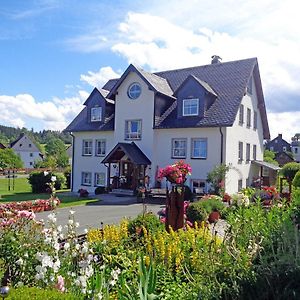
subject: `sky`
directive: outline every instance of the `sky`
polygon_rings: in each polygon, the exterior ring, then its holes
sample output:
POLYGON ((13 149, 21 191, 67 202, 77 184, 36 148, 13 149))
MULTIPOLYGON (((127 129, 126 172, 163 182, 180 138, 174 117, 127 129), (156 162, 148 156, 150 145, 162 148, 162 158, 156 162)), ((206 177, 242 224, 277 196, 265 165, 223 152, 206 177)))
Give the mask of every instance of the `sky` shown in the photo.
POLYGON ((67 126, 83 107, 83 103, 95 86, 101 88, 108 79, 119 77, 131 62, 150 72, 209 64, 213 54, 221 56, 223 62, 253 57, 257 56, 268 115, 271 138, 275 138, 280 132, 288 142, 295 133, 300 132, 300 19, 298 14, 300 7, 299 0, 217 0, 213 1, 201 0, 143 0, 103 0, 0 0, 0 125, 31 128, 37 131, 45 129, 62 130, 67 126))

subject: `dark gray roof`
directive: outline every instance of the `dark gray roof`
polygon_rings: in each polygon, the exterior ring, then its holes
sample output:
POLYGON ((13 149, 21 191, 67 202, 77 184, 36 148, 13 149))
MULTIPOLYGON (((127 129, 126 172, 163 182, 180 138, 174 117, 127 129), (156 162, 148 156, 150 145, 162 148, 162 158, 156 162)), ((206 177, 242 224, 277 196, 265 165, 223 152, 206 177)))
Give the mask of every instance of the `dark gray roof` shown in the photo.
POLYGON ((71 132, 92 131, 110 131, 114 130, 114 114, 110 115, 109 117, 105 118, 104 122, 88 122, 88 111, 86 106, 76 117, 69 125, 65 130, 66 131, 71 132))
POLYGON ((118 162, 125 154, 129 157, 131 161, 138 165, 149 165, 152 163, 151 162, 148 158, 137 145, 133 142, 129 143, 118 143, 103 160, 102 163, 111 163, 118 162))
POLYGON ((270 163, 263 161, 255 160, 250 162, 259 166, 267 168, 275 171, 279 171, 281 169, 280 167, 270 163))

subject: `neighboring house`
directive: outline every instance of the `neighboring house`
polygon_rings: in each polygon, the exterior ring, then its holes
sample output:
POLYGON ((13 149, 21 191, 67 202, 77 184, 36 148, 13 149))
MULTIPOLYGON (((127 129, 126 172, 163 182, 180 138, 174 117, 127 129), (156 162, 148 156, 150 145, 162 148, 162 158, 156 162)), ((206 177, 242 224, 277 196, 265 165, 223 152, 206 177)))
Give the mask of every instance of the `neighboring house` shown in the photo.
POLYGON ((66 129, 73 134, 72 190, 76 191, 82 187, 92 193, 98 185, 131 190, 148 183, 152 187, 156 185, 158 169, 182 159, 192 166, 192 175, 188 177, 186 184, 195 190, 200 188, 207 192, 210 188, 206 181, 207 173, 220 163, 230 164, 230 170, 226 178, 225 188, 228 193, 234 193, 247 186, 267 171, 275 173, 277 169, 263 162, 263 141, 270 138, 268 123, 257 59, 253 58, 222 63, 214 57, 212 64, 196 67, 153 73, 147 72, 131 64, 119 79, 110 80, 99 90, 95 88, 85 102, 85 107, 66 129))
POLYGON ((299 133, 297 134, 293 137, 292 136, 291 149, 294 156, 295 161, 300 162, 300 135, 299 133))
POLYGON ((5 149, 6 148, 1 142, 0 145, 0 149, 5 149))
POLYGON ((282 134, 278 134, 278 136, 272 140, 268 142, 267 142, 265 147, 266 149, 277 153, 286 152, 291 152, 291 145, 286 141, 282 138, 282 134))
POLYGON ((36 161, 42 160, 42 155, 37 147, 34 143, 30 138, 29 136, 24 133, 22 133, 15 141, 11 143, 9 147, 13 149, 15 153, 19 155, 23 162, 25 168, 33 168, 36 161))
POLYGON ((68 146, 66 150, 67 155, 69 159, 69 165, 72 165, 72 155, 73 151, 72 144, 68 146))
POLYGON ((280 167, 281 167, 287 163, 294 162, 294 158, 293 158, 292 154, 285 152, 279 152, 275 154, 275 159, 278 163, 280 167))

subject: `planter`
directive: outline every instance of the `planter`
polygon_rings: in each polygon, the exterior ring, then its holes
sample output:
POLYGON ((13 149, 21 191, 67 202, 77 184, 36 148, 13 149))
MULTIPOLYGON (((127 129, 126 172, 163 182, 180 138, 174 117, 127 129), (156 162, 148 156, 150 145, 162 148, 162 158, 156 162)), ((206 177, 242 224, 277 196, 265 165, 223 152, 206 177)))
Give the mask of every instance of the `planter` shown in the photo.
POLYGON ((217 222, 220 218, 220 213, 218 211, 214 211, 210 213, 208 219, 209 223, 213 223, 217 222))

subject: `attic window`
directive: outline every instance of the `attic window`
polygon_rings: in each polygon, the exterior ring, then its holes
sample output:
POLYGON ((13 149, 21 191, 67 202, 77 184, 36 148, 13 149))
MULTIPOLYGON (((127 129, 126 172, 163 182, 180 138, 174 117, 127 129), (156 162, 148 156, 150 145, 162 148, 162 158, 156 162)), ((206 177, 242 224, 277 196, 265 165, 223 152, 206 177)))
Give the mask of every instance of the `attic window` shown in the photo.
POLYGON ((199 113, 199 99, 197 98, 193 98, 195 99, 184 99, 183 102, 183 116, 197 116, 199 113))
POLYGON ((102 107, 94 107, 92 108, 91 109, 91 120, 92 122, 101 121, 102 119, 102 107))
POLYGON ((140 96, 141 92, 141 85, 139 83, 135 82, 136 83, 131 84, 128 89, 128 96, 129 98, 134 100, 138 98, 140 96))

